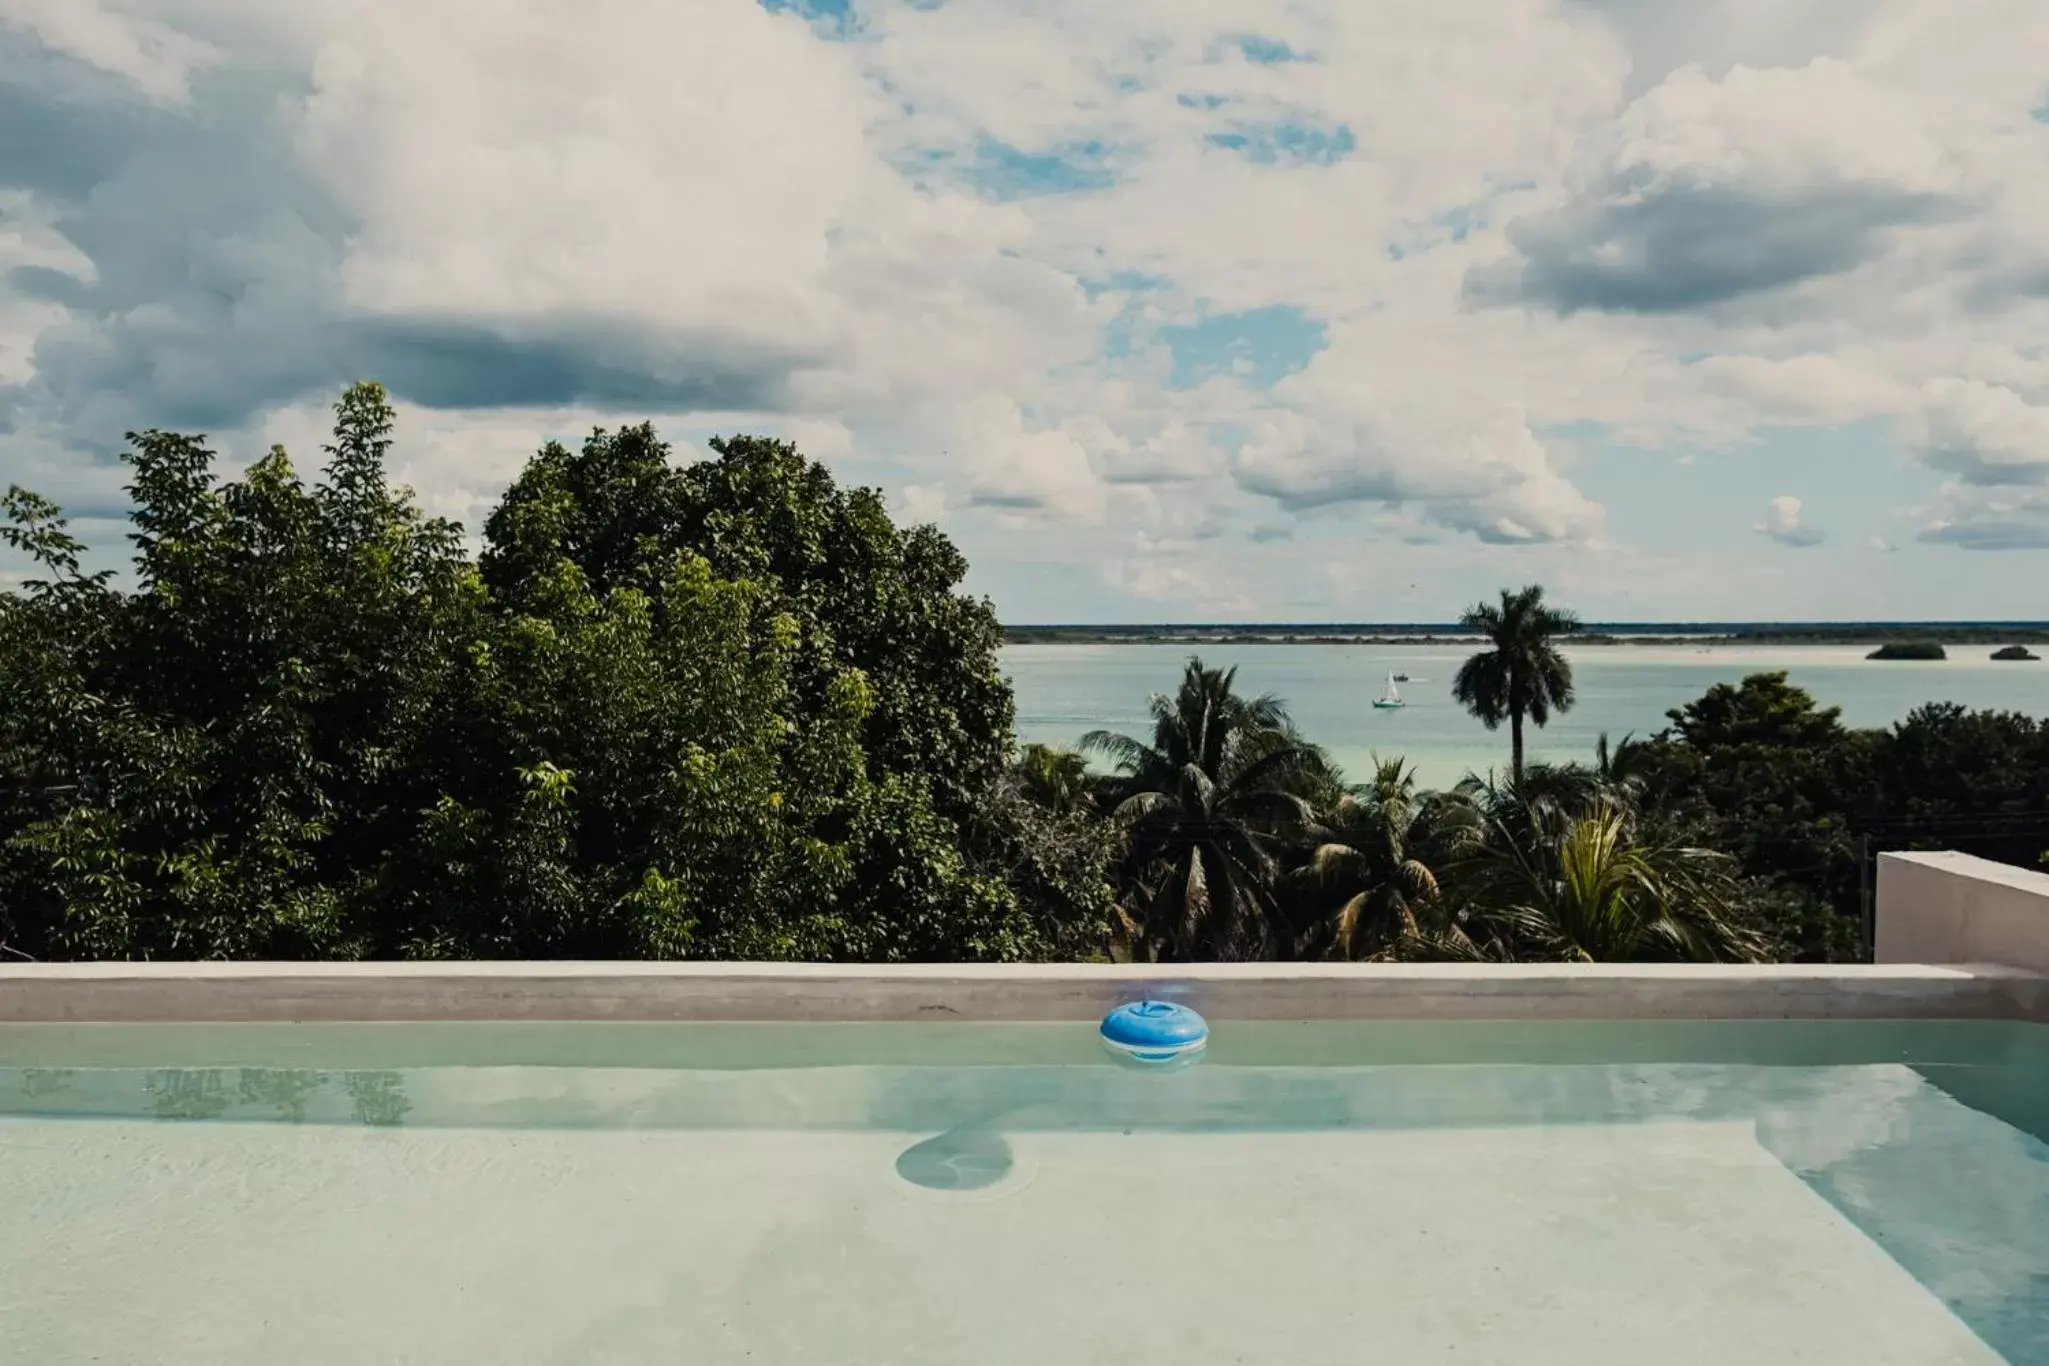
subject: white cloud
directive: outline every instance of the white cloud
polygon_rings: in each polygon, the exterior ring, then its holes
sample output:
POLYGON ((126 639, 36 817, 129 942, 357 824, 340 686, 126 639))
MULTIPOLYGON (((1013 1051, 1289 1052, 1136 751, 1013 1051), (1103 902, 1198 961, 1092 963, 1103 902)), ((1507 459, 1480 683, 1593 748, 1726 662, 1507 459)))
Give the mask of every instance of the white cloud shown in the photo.
POLYGON ((1107 508, 1107 490, 1078 434, 1068 429, 1034 429, 1016 403, 994 398, 980 402, 956 429, 955 441, 964 453, 960 462, 968 474, 969 501, 983 507, 1050 514, 1067 520, 1093 524, 1102 520, 1107 508))
POLYGON ((1526 302, 1568 313, 1582 309, 1657 314, 1707 308, 1851 271, 1886 250, 1892 229, 1947 221, 1959 215, 1960 174, 1940 143, 1927 132, 1914 109, 1839 60, 1820 58, 1800 69, 1757 70, 1739 65, 1717 80, 1696 66, 1683 67, 1622 111, 1614 123, 1588 141, 1581 161, 1567 171, 1564 202, 1508 224, 1513 257, 1474 269, 1467 277, 1467 298, 1481 305, 1526 302))
POLYGON ((1170 607, 1169 615, 1212 614, 1226 617, 1241 616, 1255 610, 1257 602, 1240 587, 1182 565, 1155 558, 1117 563, 1110 569, 1110 582, 1132 595, 1170 607))
POLYGON ((1941 192, 1957 188, 1957 175, 1944 148, 1928 133, 1915 107, 1864 76, 1851 63, 1825 56, 1795 68, 1762 69, 1740 65, 1713 79, 1699 65, 1681 68, 1622 112, 1596 171, 1601 183, 1625 176, 1640 193, 1737 184, 1755 191, 1808 192, 1819 182, 1874 183, 1905 190, 1941 192))
POLYGON ((1092 417, 1085 420, 1093 430, 1097 458, 1106 478, 1116 483, 1167 484, 1198 480, 1218 472, 1221 452, 1198 430, 1181 420, 1170 420, 1162 428, 1135 442, 1118 437, 1107 425, 1092 417))
POLYGON ((1804 548, 1818 546, 1826 539, 1826 532, 1803 521, 1801 499, 1783 494, 1772 498, 1765 520, 1755 525, 1754 530, 1786 546, 1804 548))
POLYGON ((193 70, 220 57, 216 49, 162 23, 111 10, 97 0, 0 0, 0 25, 31 33, 44 47, 126 80, 147 97, 170 105, 184 102, 193 70))
MULTIPOLYGON (((0 0, 0 55, 18 72, 55 59, 97 84, 32 83, 60 150, 0 166, 0 272, 0 360, 0 425, 83 453, 149 421, 250 435, 281 428, 310 456, 330 392, 359 373, 384 377, 405 402, 407 474, 436 508, 477 510, 542 435, 653 415, 667 429, 769 431, 891 488, 897 507, 944 518, 975 561, 1042 555, 1145 602, 1281 604, 1339 589, 1303 587, 1334 541, 1464 555, 1477 572, 1568 574, 1634 521, 1559 427, 1598 427, 1607 446, 1739 446, 1762 428, 1896 420, 1923 540, 1991 548, 2037 544, 2049 393, 2049 184, 2041 66, 2049 9, 2031 0, 1717 0, 1447 0, 1427 6, 1239 1, 950 5, 856 0, 855 42, 826 42, 803 18, 735 0, 593 0, 573 15, 445 0, 368 8, 332 0, 0 0), (1201 385, 1179 388, 1169 329, 1281 305, 1315 325, 1323 348, 1265 387, 1256 355, 1220 346, 1201 385), (1283 44, 1302 61, 1252 61, 1245 38, 1283 44)), ((1793 509, 1774 535, 1818 538, 1793 509)))
POLYGON ((362 221, 343 262, 348 301, 369 311, 511 318, 568 311, 705 326, 726 312, 731 331, 799 352, 818 346, 828 325, 816 302, 828 258, 827 230, 856 203, 874 169, 859 132, 867 94, 852 72, 795 20, 741 5, 651 6, 603 0, 580 7, 573 29, 542 9, 510 9, 485 26, 465 7, 437 4, 368 7, 320 48, 298 135, 307 163, 362 221), (690 46, 720 53, 681 81, 672 64, 690 46))
POLYGON ((1948 378, 1931 381, 1922 388, 1920 404, 1901 421, 1902 435, 1909 449, 1932 468, 1957 476, 1964 484, 1982 486, 2049 483, 2049 407, 2031 404, 2011 389, 1975 380, 1948 378))
POLYGON ((949 510, 949 501, 943 489, 925 485, 911 484, 896 490, 890 501, 892 515, 906 525, 939 522, 949 510))
POLYGON ((1710 356, 1693 366, 1704 392, 1742 405, 1748 418, 1798 425, 1831 425, 1904 409, 1914 401, 1913 389, 1883 371, 1840 356, 1808 353, 1776 359, 1751 355, 1710 356))
POLYGON ((1943 485, 1925 509, 1919 539, 1928 543, 1982 551, 2049 549, 2049 488, 1986 487, 1954 482, 1943 485))
POLYGON ((1585 540, 1599 532, 1603 513, 1556 471, 1542 445, 1517 414, 1440 414, 1396 409, 1376 418, 1370 410, 1345 412, 1340 396, 1327 395, 1328 417, 1286 410, 1261 420, 1234 460, 1233 471, 1239 486, 1296 510, 1359 502, 1420 502, 1436 524, 1498 542, 1585 540))
POLYGON ((682 381, 709 364, 776 377, 760 397, 837 412, 886 403, 945 401, 1090 352, 1094 335, 1075 283, 1014 253, 1034 232, 1025 213, 960 194, 920 195, 904 184, 864 134, 888 109, 843 48, 823 43, 796 16, 711 0, 654 8, 638 0, 605 0, 580 8, 572 26, 550 11, 512 11, 480 26, 464 6, 375 6, 323 43, 299 120, 298 143, 308 165, 359 224, 340 268, 344 301, 357 311, 415 322, 455 318, 517 338, 581 327, 587 346, 609 346, 656 377, 682 381), (677 80, 678 53, 717 53, 677 80))
MULTIPOLYGON (((62 239, 51 220, 53 216, 26 194, 0 190, 0 280, 41 278, 61 283, 70 271, 89 276, 91 263, 62 239)), ((30 381, 36 372, 32 353, 37 339, 44 331, 63 324, 69 312, 64 302, 18 288, 12 291, 0 291, 0 385, 30 381)))

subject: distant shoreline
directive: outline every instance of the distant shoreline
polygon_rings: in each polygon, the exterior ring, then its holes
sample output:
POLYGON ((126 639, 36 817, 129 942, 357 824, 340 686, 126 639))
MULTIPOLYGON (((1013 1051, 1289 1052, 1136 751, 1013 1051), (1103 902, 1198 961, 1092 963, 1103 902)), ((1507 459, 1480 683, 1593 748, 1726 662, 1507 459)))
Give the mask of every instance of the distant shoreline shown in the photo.
MULTIPOLYGON (((1802 646, 1823 645, 1870 646, 1922 640, 1960 647, 2049 643, 2049 622, 1867 623, 1678 623, 1646 625, 1595 623, 1563 643, 1587 646, 1802 646)), ((1283 644, 1468 646, 1479 639, 1451 625, 1164 624, 1139 626, 1069 624, 1004 626, 1005 644, 1111 644, 1240 645, 1283 644)))

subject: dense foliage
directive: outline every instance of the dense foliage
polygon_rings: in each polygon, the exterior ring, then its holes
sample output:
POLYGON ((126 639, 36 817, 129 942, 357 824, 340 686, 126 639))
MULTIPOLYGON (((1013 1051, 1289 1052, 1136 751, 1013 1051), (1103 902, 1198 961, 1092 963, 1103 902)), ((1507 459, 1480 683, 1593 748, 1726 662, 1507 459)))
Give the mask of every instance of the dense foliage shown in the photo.
POLYGON ((967 567, 939 531, 895 526, 874 490, 845 489, 786 443, 745 437, 713 442, 714 458, 680 466, 649 425, 543 446, 485 521, 481 554, 385 480, 393 413, 374 384, 344 394, 321 477, 309 485, 281 448, 223 480, 203 439, 155 431, 130 436, 133 584, 90 571, 58 508, 19 488, 5 495, 0 540, 40 568, 21 590, 0 593, 0 952, 25 957, 724 957, 849 960, 1078 958, 1839 959, 1861 954, 1870 858, 1880 848, 1946 846, 2032 865, 2049 845, 2049 724, 1933 703, 1886 730, 1854 730, 1776 672, 1710 688, 1654 736, 1601 742, 1587 764, 1524 763, 1522 730, 1572 706, 1572 671, 1557 645, 1578 623, 1530 586, 1465 614, 1486 644, 1459 672, 1452 691, 1484 724, 1510 729, 1507 775, 1426 792, 1398 759, 1352 782, 1292 723, 1280 698, 1241 693, 1234 673, 1190 661, 1175 691, 1153 697, 1148 735, 1091 734, 1080 753, 1014 743, 994 611, 958 590, 967 567))
POLYGON ((1384 761, 1366 784, 1349 786, 1295 732, 1277 699, 1236 697, 1231 677, 1193 660, 1176 696, 1154 698, 1155 740, 1096 735, 1088 743, 1117 760, 1118 773, 1100 784, 1103 804, 1130 832, 1121 879, 1129 933, 1119 947, 1135 957, 1164 959, 1233 956, 1372 958, 1753 960, 1766 956, 1771 941, 1748 912, 1737 861, 1684 839, 1682 827, 1640 802, 1634 776, 1538 765, 1500 783, 1469 780, 1451 792, 1421 793, 1400 761, 1384 761), (1229 933, 1202 935, 1202 928, 1220 923, 1229 933))
POLYGON ((1972 711, 1951 703, 1928 703, 1888 729, 1857 730, 1842 726, 1838 709, 1821 707, 1779 671, 1713 687, 1700 699, 1670 713, 1671 729, 1645 749, 1653 799, 1696 824, 1715 847, 1729 851, 1776 907, 1772 917, 1785 956, 1841 959, 1858 953, 1872 857, 1882 849, 1952 848, 2015 864, 2036 866, 2049 846, 2049 724, 2014 712, 1972 711))
POLYGON ((844 491, 787 445, 743 439, 719 444, 718 459, 677 469, 649 427, 595 434, 576 454, 552 443, 533 460, 489 520, 482 561, 472 563, 454 526, 426 518, 383 478, 392 415, 380 389, 361 384, 343 396, 324 480, 308 488, 281 449, 225 482, 201 440, 152 431, 131 437, 135 589, 80 571, 80 548, 51 504, 13 489, 4 535, 43 575, 0 605, 0 942, 33 957, 691 956, 870 959, 997 959, 1079 955, 1102 943, 1110 919, 1109 841, 1027 801, 1006 766, 1010 709, 990 607, 955 591, 965 565, 936 530, 894 528, 872 491, 844 491))

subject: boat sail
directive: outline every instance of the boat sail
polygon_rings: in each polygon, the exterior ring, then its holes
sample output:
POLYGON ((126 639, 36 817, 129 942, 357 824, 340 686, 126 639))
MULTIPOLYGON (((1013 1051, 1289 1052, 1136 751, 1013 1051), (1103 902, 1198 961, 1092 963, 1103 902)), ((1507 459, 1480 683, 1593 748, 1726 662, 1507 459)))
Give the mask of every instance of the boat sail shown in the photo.
POLYGON ((1372 706, 1378 709, 1393 709, 1406 706, 1399 693, 1394 673, 1389 673, 1386 690, 1382 697, 1374 700, 1372 706))

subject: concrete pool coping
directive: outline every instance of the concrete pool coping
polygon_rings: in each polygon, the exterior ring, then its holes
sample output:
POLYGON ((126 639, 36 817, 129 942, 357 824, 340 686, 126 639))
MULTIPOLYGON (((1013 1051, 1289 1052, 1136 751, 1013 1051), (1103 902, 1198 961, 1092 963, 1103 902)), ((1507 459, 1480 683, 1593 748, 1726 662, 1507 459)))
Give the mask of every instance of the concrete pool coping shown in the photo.
POLYGON ((0 968, 0 1023, 192 1023, 371 1021, 1049 1021, 1091 1019, 1118 1002, 1144 996, 1173 998, 1228 1019, 1695 1020, 2001 1019, 2049 1021, 2049 976, 1996 964, 1762 965, 1552 964, 860 965, 598 962, 201 963, 15 963, 0 968))

